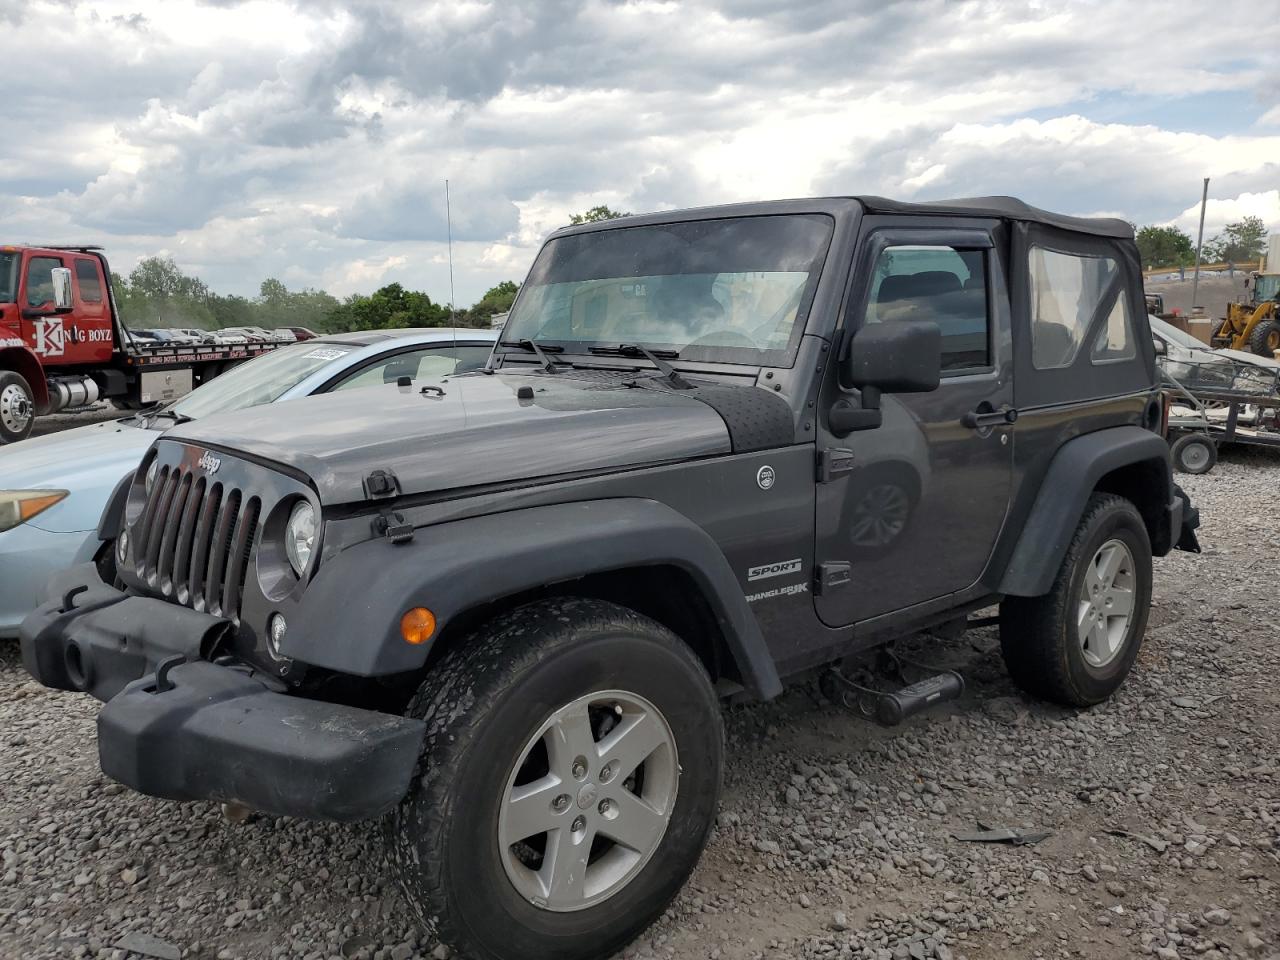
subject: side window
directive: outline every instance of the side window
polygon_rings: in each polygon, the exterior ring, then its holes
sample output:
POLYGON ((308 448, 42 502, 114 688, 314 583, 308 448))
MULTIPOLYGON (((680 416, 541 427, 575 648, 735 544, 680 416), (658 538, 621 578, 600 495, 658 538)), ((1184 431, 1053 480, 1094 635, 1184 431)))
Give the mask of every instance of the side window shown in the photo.
MULTIPOLYGON (((1118 263, 1110 257, 1073 255, 1033 245, 1029 254, 1029 270, 1031 283, 1032 359, 1035 368, 1045 370, 1068 367, 1075 361, 1089 326, 1109 286, 1118 274, 1118 263)), ((1121 296, 1092 352, 1093 359, 1100 361, 1129 358, 1134 350, 1126 300, 1121 296)))
POLYGON ((942 369, 944 373, 980 370, 991 366, 990 327, 985 251, 942 246, 903 246, 886 247, 877 260, 865 319, 867 323, 924 320, 937 322, 942 332, 942 369))
POLYGON ((447 346, 429 348, 401 353, 381 359, 351 375, 334 386, 332 390, 343 390, 360 388, 396 382, 399 377, 408 376, 416 380, 429 381, 470 369, 478 369, 486 360, 490 352, 489 347, 456 347, 447 346))
POLYGON ((103 299, 102 291, 97 264, 92 260, 79 258, 74 261, 75 276, 81 300, 87 303, 100 303, 103 299))
POLYGON ((29 262, 26 279, 27 297, 27 306, 38 307, 53 301, 54 297, 52 270, 62 266, 61 259, 49 257, 32 257, 29 262))
POLYGON ((1097 364, 1114 361, 1129 360, 1135 358, 1135 348, 1128 306, 1128 300, 1122 292, 1109 314, 1106 323, 1099 332, 1092 349, 1091 362, 1097 364))

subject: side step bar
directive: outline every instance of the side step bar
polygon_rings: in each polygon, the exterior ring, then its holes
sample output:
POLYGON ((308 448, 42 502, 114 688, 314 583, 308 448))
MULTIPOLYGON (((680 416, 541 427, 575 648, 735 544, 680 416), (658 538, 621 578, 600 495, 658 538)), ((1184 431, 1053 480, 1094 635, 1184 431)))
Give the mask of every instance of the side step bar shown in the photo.
POLYGON ((922 679, 895 691, 884 691, 862 686, 847 678, 833 666, 820 677, 820 685, 825 697, 858 716, 887 727, 895 726, 932 707, 961 698, 965 688, 963 677, 955 671, 945 671, 922 679))

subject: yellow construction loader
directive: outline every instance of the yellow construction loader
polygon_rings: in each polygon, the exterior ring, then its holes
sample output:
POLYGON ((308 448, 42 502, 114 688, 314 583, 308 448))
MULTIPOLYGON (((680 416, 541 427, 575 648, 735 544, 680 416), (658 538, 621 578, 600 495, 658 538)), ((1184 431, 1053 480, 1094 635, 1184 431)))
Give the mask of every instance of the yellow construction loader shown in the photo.
POLYGON ((1250 303, 1228 303, 1227 314, 1210 342, 1212 346, 1249 351, 1268 358, 1275 358, 1280 348, 1280 273, 1253 273, 1248 281, 1252 292, 1250 303))

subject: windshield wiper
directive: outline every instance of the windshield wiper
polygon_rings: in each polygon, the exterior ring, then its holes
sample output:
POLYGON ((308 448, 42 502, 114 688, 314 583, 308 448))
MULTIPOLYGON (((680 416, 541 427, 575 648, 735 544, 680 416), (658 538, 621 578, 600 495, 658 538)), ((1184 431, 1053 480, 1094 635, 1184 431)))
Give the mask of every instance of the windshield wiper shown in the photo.
POLYGON ((665 358, 679 359, 679 352, 672 350, 653 350, 641 344, 622 343, 614 347, 589 347, 589 353, 600 355, 613 355, 627 357, 642 357, 650 361, 670 384, 677 389, 693 389, 693 385, 683 378, 680 374, 665 358))
POLYGON ((172 420, 174 426, 190 422, 195 418, 169 409, 160 409, 151 413, 145 424, 148 429, 158 419, 162 417, 168 418, 172 420))
POLYGON ((500 341, 499 345, 505 347, 520 348, 534 353, 547 373, 554 374, 559 372, 559 368, 546 354, 552 352, 564 352, 564 347, 550 344, 543 347, 531 339, 525 338, 514 341, 500 341))

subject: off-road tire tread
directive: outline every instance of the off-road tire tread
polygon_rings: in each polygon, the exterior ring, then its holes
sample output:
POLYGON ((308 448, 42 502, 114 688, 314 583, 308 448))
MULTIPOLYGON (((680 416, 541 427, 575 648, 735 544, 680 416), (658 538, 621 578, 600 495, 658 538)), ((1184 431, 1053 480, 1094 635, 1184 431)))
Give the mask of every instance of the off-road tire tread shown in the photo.
MULTIPOLYGON (((452 817, 448 752, 456 758, 466 751, 456 747, 475 735, 475 727, 468 719, 478 708, 487 709, 508 693, 514 678, 558 650, 555 644, 527 642, 551 621, 571 622, 580 627, 596 624, 603 629, 616 629, 623 624, 644 630, 679 654, 712 686, 704 666, 690 647, 662 624, 620 605, 594 599, 567 597, 539 601, 514 609, 485 624, 465 642, 451 650, 435 665, 406 708, 406 715, 424 720, 428 728, 406 800, 415 799, 424 804, 436 828, 452 817), (441 771, 431 777, 424 774, 433 766, 441 771)), ((411 889, 394 860, 399 838, 399 808, 383 818, 384 838, 390 864, 401 884, 410 908, 424 929, 441 942, 454 947, 470 937, 446 916, 428 916, 425 892, 432 889, 439 896, 446 888, 445 829, 429 829, 434 844, 416 863, 414 873, 425 880, 422 890, 411 889)), ((723 726, 718 711, 708 721, 723 726)), ((709 829, 702 839, 703 848, 710 835, 709 829)))
POLYGON ((1250 334, 1248 345, 1250 352, 1274 360, 1274 355, 1272 351, 1268 350, 1266 342, 1271 332, 1280 329, 1280 320, 1272 319, 1259 323, 1250 334))
POLYGON ((1098 518, 1117 509, 1129 513, 1137 527, 1145 532, 1145 525, 1135 506, 1126 498, 1110 493, 1092 493, 1065 553, 1049 592, 1039 597, 1007 597, 1000 605, 1000 634, 1002 654, 1011 677, 1022 690, 1038 698, 1073 707, 1091 706, 1097 701, 1084 696, 1072 682, 1064 648, 1057 642, 1068 614, 1067 608, 1073 601, 1071 582, 1080 556, 1098 518))

